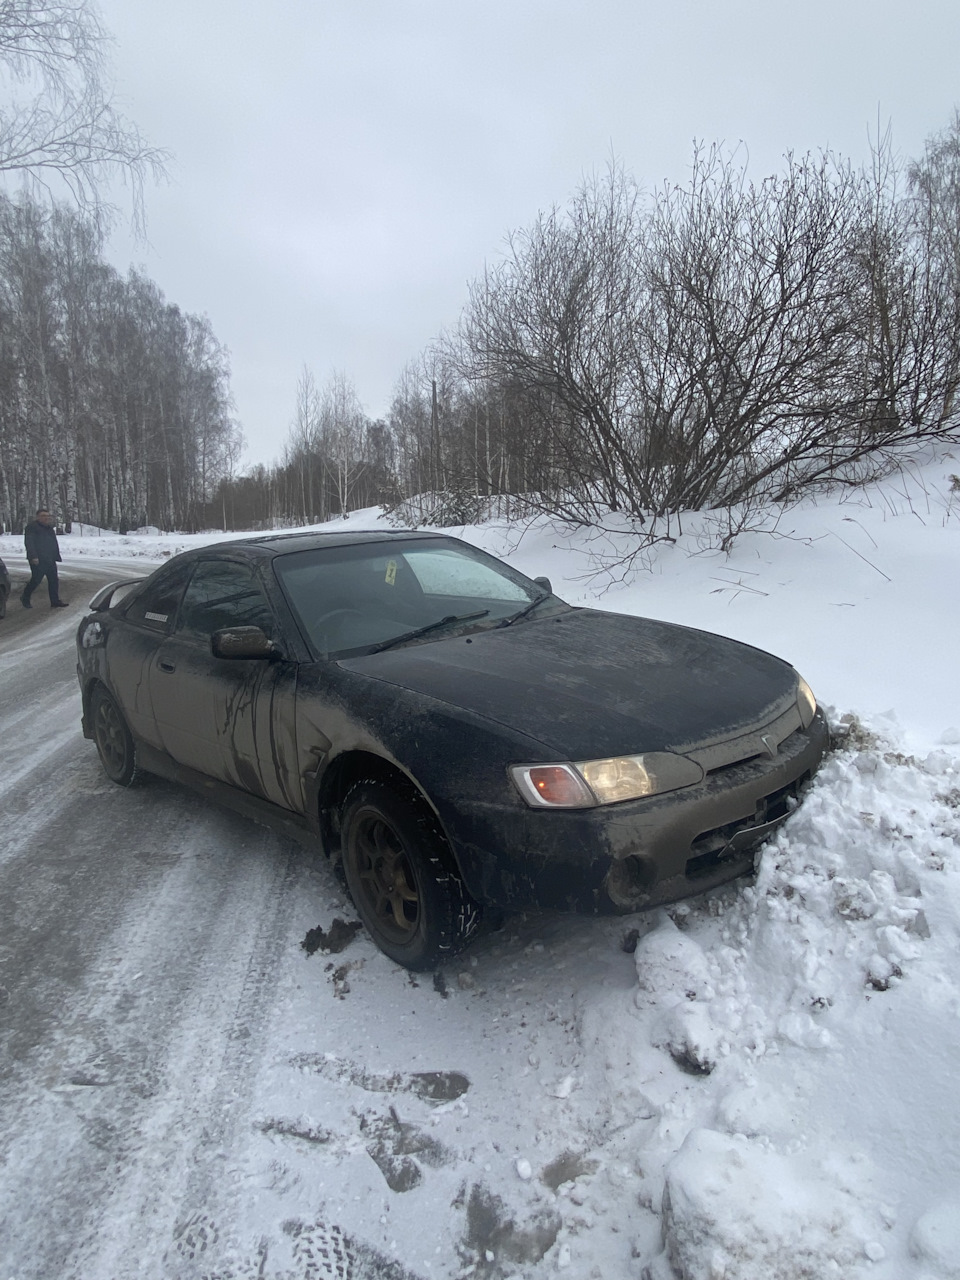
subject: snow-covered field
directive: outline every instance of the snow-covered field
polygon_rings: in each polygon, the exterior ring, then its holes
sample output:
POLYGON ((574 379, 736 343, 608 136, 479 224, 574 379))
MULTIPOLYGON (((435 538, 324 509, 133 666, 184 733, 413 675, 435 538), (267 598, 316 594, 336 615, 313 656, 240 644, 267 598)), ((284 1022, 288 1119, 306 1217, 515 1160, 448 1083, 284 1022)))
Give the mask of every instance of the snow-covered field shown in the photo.
MULTIPOLYGON (((691 515, 675 543, 658 545, 630 568, 612 567, 632 546, 625 531, 586 535, 538 521, 524 527, 494 523, 462 530, 462 536, 551 581, 567 601, 688 623, 757 644, 793 661, 828 708, 839 742, 804 803, 766 848, 758 877, 671 909, 612 922, 547 917, 511 921, 435 980, 409 978, 358 936, 339 957, 304 956, 277 986, 270 1054, 254 1084, 258 1136, 225 1164, 235 1224, 230 1269, 203 1270, 209 1276, 545 1277, 557 1271, 573 1280, 821 1280, 832 1276, 889 1280, 949 1280, 960 1276, 960 711, 957 637, 960 621, 960 459, 947 454, 863 492, 807 503, 781 516, 774 532, 743 534, 728 553, 700 550, 713 536, 706 520, 691 515), (365 1238, 380 1262, 348 1267, 349 1237, 365 1238), (370 1120, 361 1101, 391 1098, 389 1110, 370 1120), (383 1041, 386 1026, 407 1028, 411 1040, 383 1041), (333 1234, 316 1219, 321 1203, 339 1225, 333 1234), (458 1240, 438 1206, 467 1225, 458 1240), (439 1012, 424 1018, 426 994, 439 1012)), ((67 566, 83 556, 152 563, 215 536, 102 535, 89 530, 60 539, 67 566)), ((217 1227, 207 1219, 186 1226, 178 1249, 184 1276, 217 1227)), ((20 540, 5 537, 0 552, 14 571, 22 567, 20 540)), ((372 510, 349 517, 357 528, 378 522, 372 510)))

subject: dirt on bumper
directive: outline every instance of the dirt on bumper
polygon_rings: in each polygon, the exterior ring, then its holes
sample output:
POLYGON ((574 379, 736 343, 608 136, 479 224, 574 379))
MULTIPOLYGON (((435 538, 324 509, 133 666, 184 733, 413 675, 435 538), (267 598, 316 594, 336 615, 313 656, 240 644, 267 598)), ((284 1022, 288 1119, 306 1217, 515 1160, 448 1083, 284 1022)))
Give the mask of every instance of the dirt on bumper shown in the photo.
POLYGON ((475 897, 507 909, 542 908, 602 914, 635 912, 690 897, 753 870, 756 851, 796 806, 819 765, 829 742, 825 719, 819 712, 809 728, 792 734, 774 758, 759 757, 710 774, 697 786, 643 800, 579 811, 519 810, 477 803, 461 814, 451 835, 464 879, 475 897))

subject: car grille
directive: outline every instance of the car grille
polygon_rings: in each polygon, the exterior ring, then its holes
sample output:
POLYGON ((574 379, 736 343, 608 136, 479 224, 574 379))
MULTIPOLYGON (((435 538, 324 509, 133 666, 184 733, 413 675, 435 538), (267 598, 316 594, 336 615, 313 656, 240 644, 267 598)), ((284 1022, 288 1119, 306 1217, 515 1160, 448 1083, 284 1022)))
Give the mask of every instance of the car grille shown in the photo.
POLYGON ((690 750, 686 750, 682 753, 700 765, 706 775, 711 775, 743 764, 758 757, 772 758, 786 741, 802 728, 799 709, 794 701, 778 716, 767 724, 742 735, 690 750))
POLYGON ((758 802, 754 814, 741 819, 701 833, 691 844, 692 857, 686 862, 685 875, 692 879, 712 874, 725 860, 741 857, 750 846, 749 840, 732 848, 731 843, 737 835, 758 827, 758 842, 767 835, 766 824, 785 818, 797 804, 803 791, 812 778, 808 770, 796 780, 764 797, 758 802))

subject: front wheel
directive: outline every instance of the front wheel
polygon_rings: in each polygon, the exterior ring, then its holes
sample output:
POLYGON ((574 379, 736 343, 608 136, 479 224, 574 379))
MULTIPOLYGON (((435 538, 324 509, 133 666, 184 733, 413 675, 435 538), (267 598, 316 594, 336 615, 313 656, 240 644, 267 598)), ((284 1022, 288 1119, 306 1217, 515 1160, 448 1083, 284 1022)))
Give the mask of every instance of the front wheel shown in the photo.
POLYGON ((478 928, 481 911, 465 888, 434 818, 426 806, 380 783, 368 781, 357 784, 345 798, 342 820, 342 853, 344 874, 357 911, 378 947, 395 962, 411 970, 425 970, 458 953, 478 928))
POLYGON ((112 697, 102 686, 98 686, 92 695, 91 710, 93 736, 104 770, 109 778, 120 786, 129 787, 138 776, 136 746, 120 710, 112 697))

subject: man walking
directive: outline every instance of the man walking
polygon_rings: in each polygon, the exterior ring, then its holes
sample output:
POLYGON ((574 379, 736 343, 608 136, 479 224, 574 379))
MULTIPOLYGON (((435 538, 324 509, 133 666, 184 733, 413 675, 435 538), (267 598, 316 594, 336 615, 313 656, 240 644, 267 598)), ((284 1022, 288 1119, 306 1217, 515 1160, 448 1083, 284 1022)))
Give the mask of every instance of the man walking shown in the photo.
POLYGON ((66 607, 68 602, 60 600, 57 565, 62 560, 51 512, 44 507, 36 511, 36 518, 27 524, 24 533, 26 555, 31 568, 31 577, 20 597, 23 608, 32 608, 30 597, 43 578, 47 580, 51 608, 66 607))

